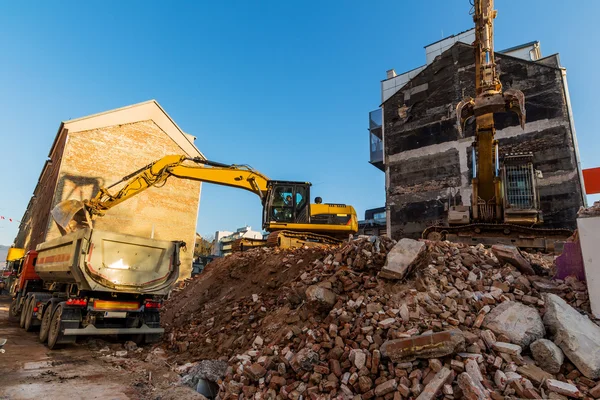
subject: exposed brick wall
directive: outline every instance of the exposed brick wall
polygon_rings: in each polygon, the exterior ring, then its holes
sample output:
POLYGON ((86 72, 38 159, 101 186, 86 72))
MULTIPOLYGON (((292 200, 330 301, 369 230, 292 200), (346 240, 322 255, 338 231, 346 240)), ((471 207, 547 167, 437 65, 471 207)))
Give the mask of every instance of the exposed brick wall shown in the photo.
MULTIPOLYGON (((145 121, 80 132, 70 133, 58 179, 52 206, 63 200, 72 199, 84 200, 94 196, 100 187, 109 185, 138 169, 168 154, 184 154, 181 148, 174 142, 152 121, 145 121)), ((95 228, 150 238, 154 231, 154 238, 162 240, 184 240, 188 245, 188 251, 181 253, 181 267, 180 278, 190 277, 195 239, 196 223, 201 183, 192 181, 172 178, 161 188, 151 188, 108 211, 105 216, 96 220, 95 228)), ((49 222, 47 240, 59 237, 60 233, 55 223, 49 222)))
POLYGON ((49 159, 44 166, 32 198, 22 219, 21 225, 15 241, 15 245, 32 251, 37 245, 45 240, 48 226, 51 221, 50 214, 54 192, 56 186, 64 149, 68 134, 65 128, 59 134, 55 147, 49 159))

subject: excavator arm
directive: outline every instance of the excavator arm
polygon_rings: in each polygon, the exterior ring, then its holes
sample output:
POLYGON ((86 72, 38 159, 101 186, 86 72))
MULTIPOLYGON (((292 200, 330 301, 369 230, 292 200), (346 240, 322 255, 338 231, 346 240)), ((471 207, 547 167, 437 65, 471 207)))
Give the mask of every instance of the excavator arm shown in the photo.
POLYGON ((92 218, 97 215, 102 215, 108 210, 153 186, 164 184, 170 176, 244 189, 257 194, 263 202, 267 195, 269 178, 247 166, 241 165, 229 165, 196 158, 190 158, 179 155, 168 155, 126 176, 119 181, 106 188, 102 188, 94 198, 82 201, 74 200, 69 200, 59 203, 51 212, 56 223, 66 232, 72 231, 83 225, 90 225, 92 218), (124 186, 114 193, 110 189, 125 182, 124 186))

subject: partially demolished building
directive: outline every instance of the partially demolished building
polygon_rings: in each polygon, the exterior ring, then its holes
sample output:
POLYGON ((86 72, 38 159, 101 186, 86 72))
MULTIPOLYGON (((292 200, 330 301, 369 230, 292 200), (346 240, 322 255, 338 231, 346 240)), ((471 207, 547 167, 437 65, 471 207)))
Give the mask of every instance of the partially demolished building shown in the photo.
MULTIPOLYGON (((398 76, 390 69, 386 80, 382 81, 382 108, 370 113, 371 163, 386 173, 386 202, 388 235, 396 239, 403 237, 418 237, 426 227, 444 221, 449 205, 470 205, 472 169, 471 152, 475 124, 468 125, 461 135, 456 125, 456 105, 466 96, 474 96, 474 81, 475 69, 472 44, 475 31, 470 30, 425 47, 428 64, 398 76)), ((558 54, 542 58, 538 42, 532 42, 497 53, 496 58, 503 87, 518 89, 525 93, 526 123, 524 131, 519 125, 516 116, 507 114, 497 115, 496 123, 500 154, 531 151, 534 155, 534 167, 542 173, 538 186, 545 227, 576 228, 576 212, 586 202, 565 70, 561 65, 558 54)))

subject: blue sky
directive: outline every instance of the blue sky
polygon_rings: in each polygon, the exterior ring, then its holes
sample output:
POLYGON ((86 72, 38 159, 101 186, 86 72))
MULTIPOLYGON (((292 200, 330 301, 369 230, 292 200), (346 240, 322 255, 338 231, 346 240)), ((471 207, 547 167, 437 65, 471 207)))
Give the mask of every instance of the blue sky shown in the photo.
MULTIPOLYGON (((0 114, 2 122, 0 167, 3 175, 0 202, 0 215, 19 219, 25 209, 61 120, 79 117, 155 98, 184 130, 196 136, 196 144, 207 157, 219 162, 249 164, 274 179, 311 181, 314 185, 312 194, 330 202, 344 202, 354 205, 358 212, 385 204, 384 174, 368 163, 367 113, 380 105, 380 82, 387 69, 394 68, 400 73, 425 63, 424 45, 472 27, 468 0, 290 2, 286 1, 172 2, 144 1, 110 2, 62 1, 56 2, 0 2, 0 114)), ((583 167, 598 166, 596 91, 600 84, 596 70, 600 60, 595 44, 600 32, 597 21, 600 1, 529 0, 523 1, 496 0, 496 50, 539 39, 544 56, 559 52, 568 77, 583 167)), ((252 193, 204 184, 197 229, 202 235, 247 224, 260 228, 260 201, 252 193)), ((0 219, 0 244, 11 244, 17 230, 17 224, 0 219)))

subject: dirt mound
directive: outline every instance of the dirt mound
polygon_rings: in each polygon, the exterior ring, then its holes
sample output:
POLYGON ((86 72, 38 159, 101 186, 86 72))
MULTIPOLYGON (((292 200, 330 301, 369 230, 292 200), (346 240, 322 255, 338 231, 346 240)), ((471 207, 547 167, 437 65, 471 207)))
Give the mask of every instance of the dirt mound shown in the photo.
POLYGON ((478 398, 510 396, 536 398, 556 389, 540 388, 549 379, 557 379, 572 389, 593 393, 596 382, 581 376, 573 364, 565 360, 557 374, 546 373, 532 360, 526 342, 545 336, 540 316, 545 312, 544 293, 555 293, 581 311, 590 312, 585 284, 570 278, 563 281, 550 279, 551 258, 525 253, 520 265, 502 264, 489 248, 442 242, 427 242, 426 257, 385 238, 364 237, 334 249, 285 251, 258 249, 226 258, 213 263, 166 304, 164 319, 167 324, 167 347, 173 354, 171 359, 181 364, 207 358, 227 360, 229 367, 220 385, 220 399, 247 398, 345 398, 420 398, 433 399, 443 392, 447 398, 464 398, 478 392, 478 398), (402 280, 382 279, 379 275, 389 252, 411 273, 402 280), (523 262, 532 264, 537 274, 528 276, 519 271, 523 262), (514 317, 532 326, 507 329, 514 317))
POLYGON ((324 257, 325 250, 316 248, 308 249, 286 250, 260 248, 218 259, 210 263, 204 271, 168 300, 163 310, 162 317, 170 343, 175 344, 176 350, 181 352, 188 351, 194 359, 205 358, 216 358, 227 354, 232 344, 230 340, 223 340, 225 333, 230 338, 232 334, 243 333, 246 324, 256 324, 255 320, 263 318, 267 313, 266 307, 273 307, 282 294, 292 296, 288 284, 314 265, 314 261, 324 257), (255 306, 240 308, 239 301, 245 299, 255 306), (215 343, 207 343, 215 341, 215 334, 217 343, 226 342, 223 347, 215 347, 215 343))

